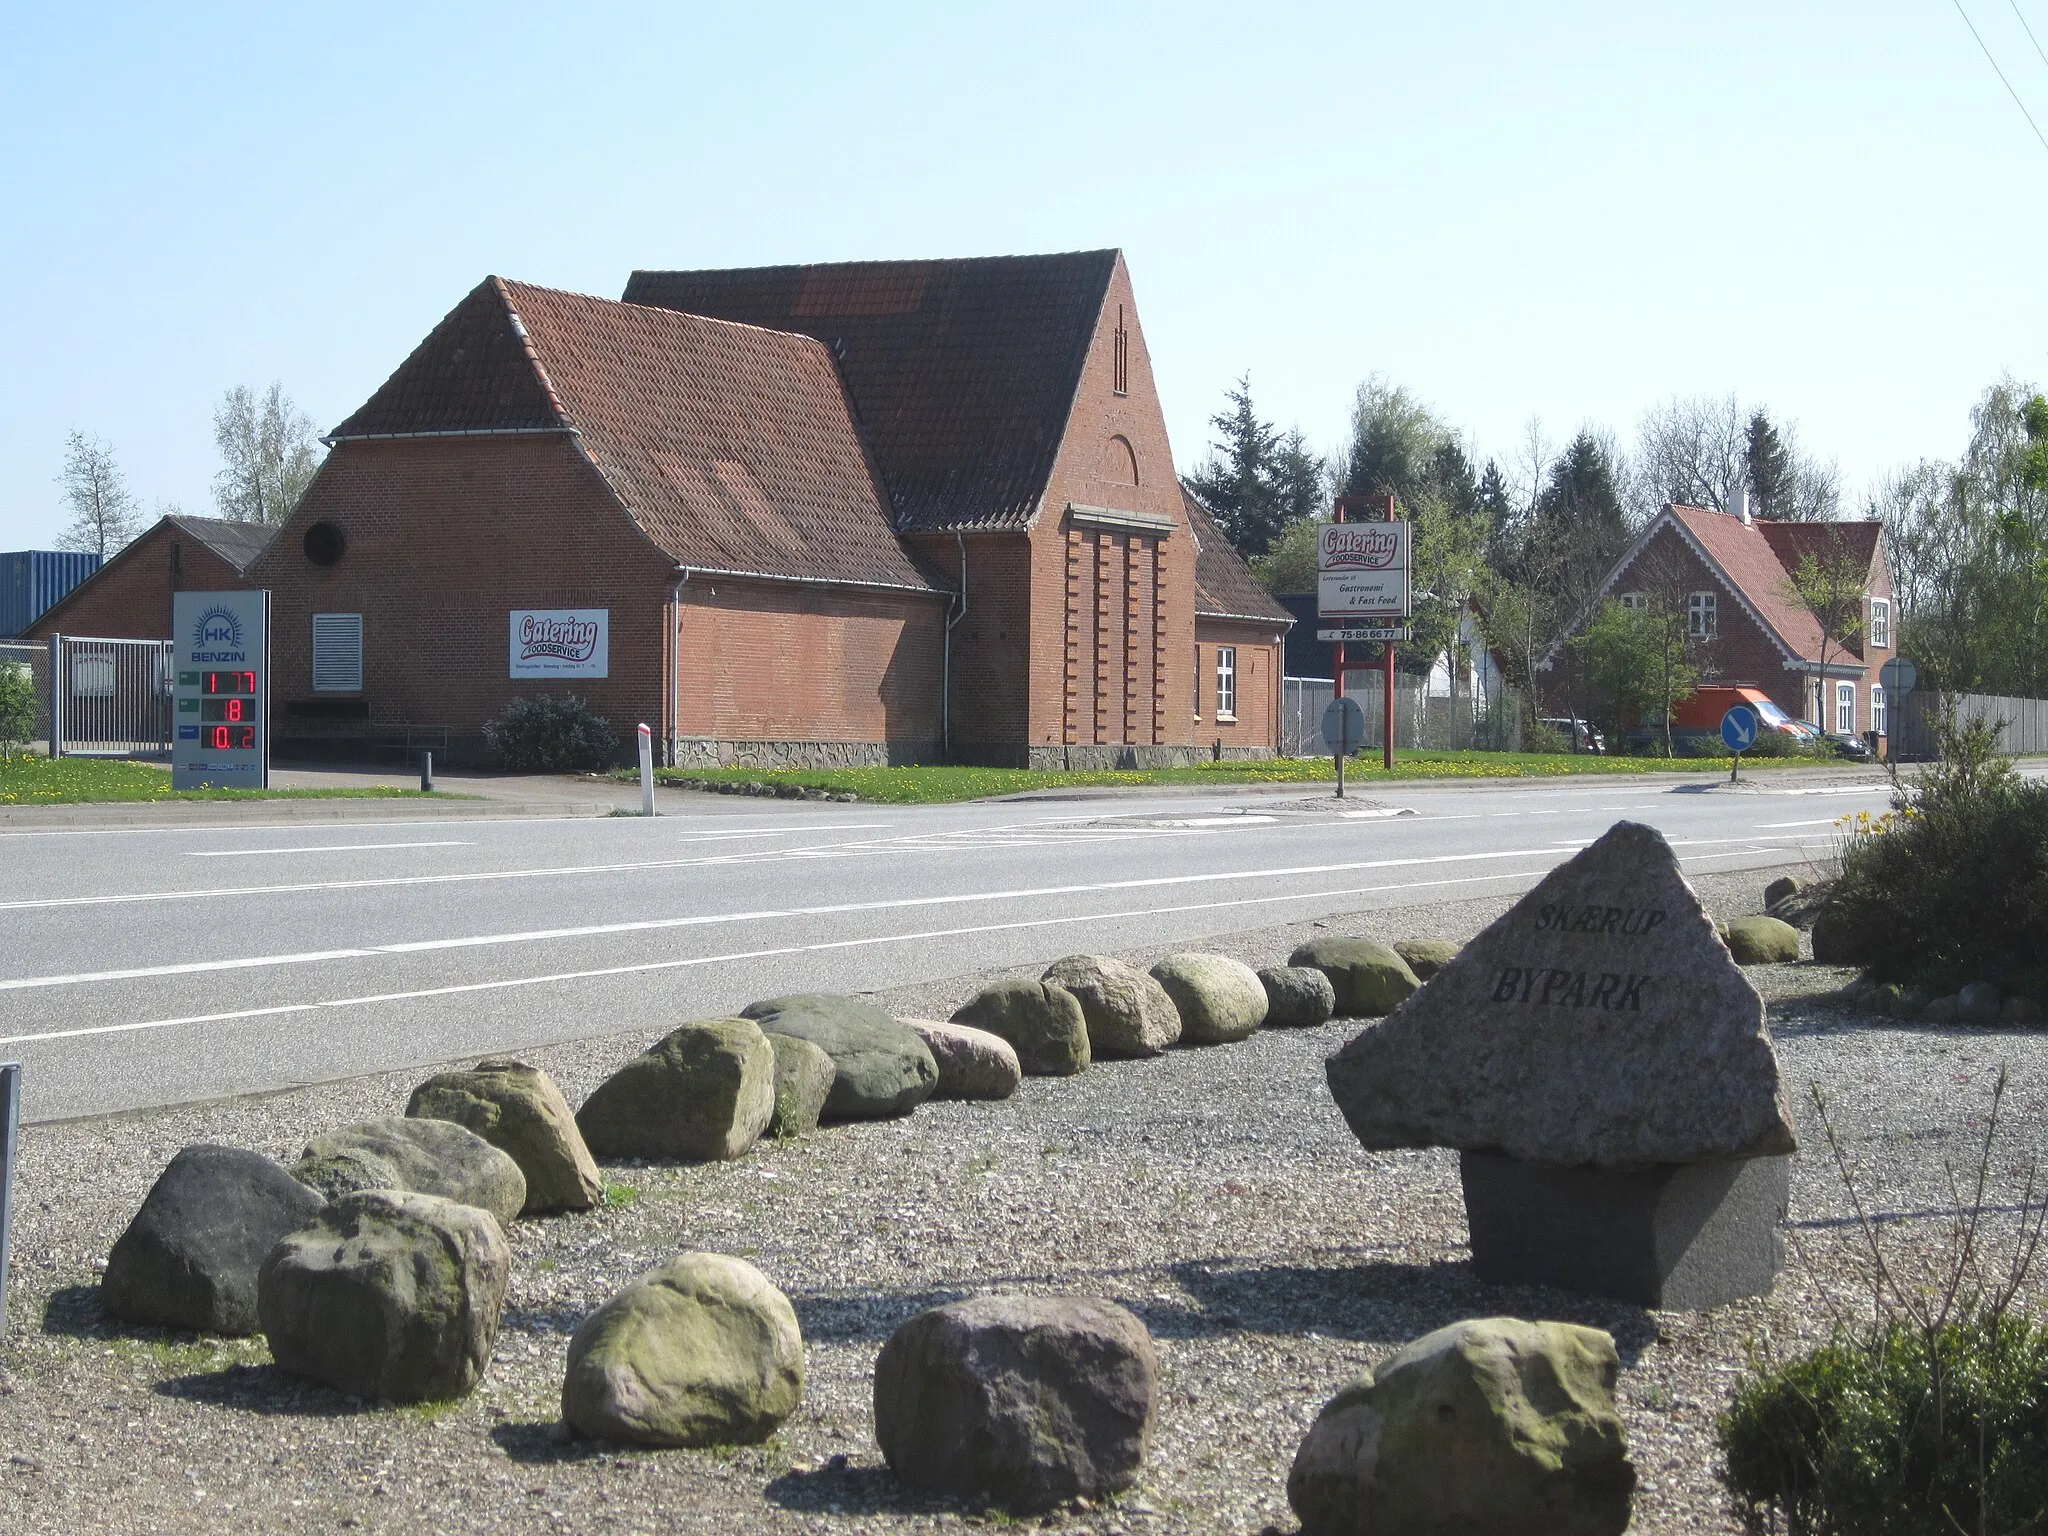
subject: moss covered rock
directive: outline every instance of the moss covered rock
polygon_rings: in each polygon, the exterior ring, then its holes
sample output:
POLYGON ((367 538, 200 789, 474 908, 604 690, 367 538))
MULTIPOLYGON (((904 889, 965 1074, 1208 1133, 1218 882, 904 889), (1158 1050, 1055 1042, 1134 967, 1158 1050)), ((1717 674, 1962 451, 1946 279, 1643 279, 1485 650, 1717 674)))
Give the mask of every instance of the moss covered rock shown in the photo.
POLYGON ((1151 968, 1151 974, 1172 1000, 1182 1020, 1182 1043, 1196 1045, 1224 1043, 1249 1038, 1265 1020, 1268 1004, 1267 992, 1256 971, 1234 958, 1211 953, 1183 952, 1166 956, 1151 968))
POLYGON ((1086 1017, 1079 1001, 1060 985, 1041 981, 1011 979, 990 984, 954 1011, 951 1021, 996 1035, 1012 1045, 1025 1075, 1061 1076, 1077 1074, 1089 1065, 1092 1053, 1086 1017))
POLYGON ((907 1114, 931 1094, 938 1082, 938 1066, 921 1040, 872 1003, 860 998, 828 994, 796 994, 758 1001, 741 1010, 742 1017, 755 1021, 764 1032, 810 1040, 832 1059, 835 1070, 833 1085, 820 1117, 821 1122, 895 1117, 907 1114))
POLYGON ((1737 963, 1744 966, 1796 962, 1800 957, 1800 941, 1798 929, 1779 919, 1763 915, 1750 915, 1731 919, 1722 930, 1722 936, 1737 963))
POLYGON ((1173 1001, 1155 979, 1142 970, 1109 956, 1078 954, 1062 958, 1044 972, 1042 979, 1068 990, 1082 1006, 1092 1057, 1133 1058, 1160 1054, 1179 1040, 1183 1025, 1173 1001))
POLYGON ((1313 940, 1298 947, 1288 959, 1291 966, 1311 966, 1324 972, 1330 979, 1336 994, 1338 1015, 1350 1017, 1380 1017, 1391 1013, 1422 986, 1419 977, 1395 949, 1367 938, 1335 936, 1313 940))
POLYGON ((437 1119, 391 1117, 343 1127, 312 1138, 291 1171, 293 1176, 330 1200, 358 1190, 380 1189, 420 1192, 488 1210, 502 1224, 509 1224, 525 1206, 527 1196, 525 1176, 514 1158, 461 1125, 437 1119))
POLYGON ((1635 1478, 1613 1396, 1619 1360, 1610 1334, 1573 1324, 1494 1318, 1456 1323, 1420 1338, 1332 1399, 1322 1410, 1297 1453, 1288 1480, 1288 1496, 1307 1536, 1432 1536, 1484 1532, 1489 1536, 1621 1536, 1629 1524, 1635 1478))
POLYGON ((517 1163, 526 1181, 525 1214, 593 1208, 601 1198, 603 1185, 596 1164, 576 1125, 574 1115, 559 1088, 544 1071, 516 1060, 482 1060, 473 1070, 439 1073, 413 1091, 406 1116, 453 1122, 491 1143, 517 1163))
POLYGON ((1460 951, 1461 946, 1453 941, 1436 939, 1403 939, 1395 942, 1391 947, 1409 967, 1418 980, 1426 982, 1451 962, 1460 951))
POLYGON ((804 1379, 803 1344, 795 1312, 786 1296, 755 1267, 737 1258, 692 1251, 640 1276, 584 1320, 570 1340, 562 1397, 563 1419, 592 1438, 652 1446, 698 1446, 759 1442, 775 1432, 801 1401, 804 1379))
POLYGON ((799 1136, 816 1129, 835 1080, 836 1069, 830 1056, 810 1041, 793 1036, 776 1034, 766 1037, 774 1055, 774 1112, 768 1128, 769 1134, 783 1138, 799 1136))
POLYGON ((465 1395, 479 1382, 492 1351, 510 1266, 510 1254, 502 1229, 491 1212, 435 1196, 374 1188, 342 1196, 329 1204, 312 1224, 280 1240, 258 1271, 257 1298, 261 1325, 278 1366, 368 1401, 448 1400, 465 1395))
POLYGON ((775 1111, 775 1055, 759 1027, 746 1018, 711 1018, 688 1022, 627 1063, 595 1089, 578 1112, 577 1121, 585 1140, 599 1157, 690 1162, 725 1160, 743 1156, 766 1129, 775 1111))

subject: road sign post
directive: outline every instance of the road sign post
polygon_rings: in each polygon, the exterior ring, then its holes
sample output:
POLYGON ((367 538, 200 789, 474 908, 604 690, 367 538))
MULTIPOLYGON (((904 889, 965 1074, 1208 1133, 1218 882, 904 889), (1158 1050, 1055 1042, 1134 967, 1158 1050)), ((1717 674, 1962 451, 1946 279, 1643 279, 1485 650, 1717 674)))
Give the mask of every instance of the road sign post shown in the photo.
POLYGON ((1755 742, 1760 726, 1757 714, 1747 706, 1738 704, 1732 707, 1724 714, 1720 727, 1720 736, 1733 755, 1730 782, 1736 782, 1742 754, 1755 742))
POLYGON ((1901 656, 1896 656, 1883 664, 1880 670, 1880 684, 1884 691, 1886 702, 1886 761, 1896 760, 1890 746, 1895 734, 1891 728, 1892 710, 1896 701, 1911 693, 1917 685, 1917 667, 1914 662, 1901 656))
POLYGON ((1362 710, 1354 698, 1335 696, 1322 714, 1322 733, 1325 744, 1333 750, 1339 797, 1343 794, 1345 759, 1354 747, 1363 743, 1364 719, 1362 710))
POLYGON ((0 1063, 0 1335, 5 1333, 7 1276, 11 1260, 11 1224, 13 1209, 13 1185, 18 1139, 20 1065, 16 1063, 0 1063))

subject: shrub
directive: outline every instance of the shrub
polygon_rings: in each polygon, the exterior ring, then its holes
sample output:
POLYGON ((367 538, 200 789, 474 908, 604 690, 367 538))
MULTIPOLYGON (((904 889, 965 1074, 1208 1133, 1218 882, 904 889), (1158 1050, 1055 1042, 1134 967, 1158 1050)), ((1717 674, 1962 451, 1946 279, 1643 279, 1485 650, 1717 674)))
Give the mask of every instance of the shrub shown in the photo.
POLYGON ((1855 1325, 1839 1316, 1830 1342, 1786 1361, 1754 1360, 1716 1427, 1727 1481, 1753 1533, 1782 1527, 1793 1536, 1927 1536, 2036 1530, 2048 1508, 2048 1328, 2019 1311, 2019 1298, 2033 1293, 2032 1273, 2048 1215, 2033 1165, 2027 1163, 2017 1203, 1986 1203, 2008 1077, 2000 1070, 1971 1180, 1950 1179, 1954 1198, 1945 1240, 1920 1234, 1892 1252, 1862 1203, 1820 1090, 1812 1095, 1833 1160, 1855 1211, 1861 1290, 1872 1302, 1871 1316, 1855 1325))
POLYGON ((1541 719, 1532 719, 1525 724, 1523 735, 1523 750, 1530 753, 1552 753, 1561 754, 1570 751, 1570 744, 1562 731, 1541 719))
POLYGON ((32 674, 29 666, 16 662, 0 662, 0 760, 11 759, 16 750, 32 738, 37 721, 38 709, 32 674))
POLYGON ((1936 727, 1941 756, 1910 785, 1894 776, 1893 809, 1882 818, 1852 821, 1842 849, 1842 871, 1833 900, 1843 924, 1864 936, 1877 979, 1915 982, 1942 993, 1977 978, 2009 983, 2015 973, 2048 965, 2048 785, 2023 780, 1997 748, 1996 730, 1974 721, 1959 730, 1950 721, 1936 727))
POLYGON ((501 765, 517 771, 557 772, 607 767, 617 759, 620 740, 608 721, 594 713, 580 697, 545 695, 517 698, 483 728, 484 744, 501 765))
MULTIPOLYGON (((1827 758, 1833 754, 1825 743, 1814 739, 1796 736, 1782 731, 1767 730, 1759 733, 1745 755, 1750 757, 1778 759, 1805 758, 1827 758)), ((1715 745, 1720 746, 1716 737, 1715 745)))

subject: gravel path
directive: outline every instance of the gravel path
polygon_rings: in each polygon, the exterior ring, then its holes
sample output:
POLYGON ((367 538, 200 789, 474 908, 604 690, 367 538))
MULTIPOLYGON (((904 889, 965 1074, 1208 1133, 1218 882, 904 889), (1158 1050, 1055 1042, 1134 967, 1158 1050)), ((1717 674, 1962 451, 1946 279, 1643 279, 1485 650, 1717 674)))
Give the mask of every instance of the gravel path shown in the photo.
MULTIPOLYGON (((1131 1306, 1156 1335, 1163 1374, 1156 1448, 1139 1489, 1100 1508, 1063 1511, 1046 1524, 1070 1532, 1291 1532, 1283 1481, 1295 1447, 1320 1404, 1358 1371, 1422 1332, 1461 1317, 1506 1313, 1582 1321, 1612 1330, 1623 1357, 1622 1405, 1641 1482, 1637 1531, 1738 1531, 1715 1478, 1711 1426, 1755 1340, 1811 1340, 1856 1296, 1841 1185, 1828 1164, 1810 1104, 1799 1104, 1808 1154, 1795 1163, 1792 1216, 1802 1251, 1772 1296, 1699 1315, 1663 1314, 1558 1292, 1485 1286, 1470 1274, 1453 1154, 1363 1154, 1328 1100, 1321 1063, 1347 1036, 1338 1025, 1092 1068, 1075 1080, 1032 1080, 1007 1104, 931 1103, 901 1122, 838 1127, 713 1167, 608 1166, 614 1204, 598 1213, 515 1224, 512 1286, 493 1364, 476 1395, 449 1408, 363 1410, 272 1369, 261 1341, 216 1342, 111 1326, 95 1302, 95 1270, 163 1163, 184 1143, 222 1140, 290 1160, 312 1130, 401 1109, 418 1073, 368 1078, 253 1099, 28 1129, 23 1135, 11 1327, 0 1353, 0 1529, 46 1532, 247 1530, 933 1532, 984 1522, 958 1505, 899 1496, 873 1445, 868 1383, 876 1351, 893 1326, 925 1306, 993 1288, 1082 1289, 1131 1306), (774 1443, 733 1453, 620 1452, 562 1438, 555 1425, 567 1333, 588 1310, 641 1269, 686 1246, 748 1256, 793 1297, 808 1341, 805 1404, 774 1443)), ((2048 1046, 2035 1034, 1891 1026, 1852 1018, 1822 999, 1845 975, 1806 964, 1751 972, 1770 999, 1786 1076, 1796 1095, 1821 1082, 1872 1205, 1901 1212, 1947 1204, 1943 1159, 1968 1160, 1998 1065, 2011 1064, 2016 1157, 2039 1153, 2048 1099, 2048 1046)), ((662 1027, 655 1021, 613 1040, 531 1052, 575 1101, 662 1027)), ((1498 899, 1372 913, 1375 936, 1467 938, 1508 904, 1498 899)), ((1243 933, 1219 947, 1263 964, 1335 921, 1243 933)), ((981 978, 879 995, 898 1015, 945 1015, 981 978)), ((1757 909, 1763 874, 1696 881, 1717 915, 1757 909)), ((1920 1219, 1888 1228, 1903 1251, 1925 1250, 1942 1224, 1920 1219)))

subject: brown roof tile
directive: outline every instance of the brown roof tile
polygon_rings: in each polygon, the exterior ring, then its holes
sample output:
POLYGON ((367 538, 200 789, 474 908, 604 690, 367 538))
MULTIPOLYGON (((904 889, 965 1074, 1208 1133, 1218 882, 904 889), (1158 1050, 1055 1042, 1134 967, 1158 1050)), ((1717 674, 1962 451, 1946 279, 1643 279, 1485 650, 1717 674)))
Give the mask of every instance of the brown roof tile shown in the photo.
POLYGON ((811 338, 492 278, 466 297, 393 376, 334 436, 575 429, 582 447, 641 529, 677 562, 699 569, 937 589, 895 536, 829 352, 811 338))
MULTIPOLYGON (((1817 661, 1823 648, 1821 626, 1791 591, 1790 578, 1803 554, 1822 550, 1830 540, 1842 540, 1868 564, 1875 554, 1880 526, 1874 522, 1802 523, 1762 521, 1746 524, 1735 515, 1675 504, 1667 509, 1714 561, 1790 651, 1802 660, 1817 661)), ((1831 641, 1826 648, 1833 653, 1841 648, 1831 641)))
POLYGON ((626 300, 813 336, 833 349, 901 530, 1021 528, 1035 515, 1061 441, 1118 253, 1104 250, 1056 255, 921 261, 890 261, 705 271, 635 271, 626 300))
POLYGON ((1218 528, 1207 508, 1183 486, 1183 504, 1198 547, 1196 609, 1198 615, 1253 618, 1291 625, 1294 617, 1261 584, 1218 528))

